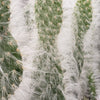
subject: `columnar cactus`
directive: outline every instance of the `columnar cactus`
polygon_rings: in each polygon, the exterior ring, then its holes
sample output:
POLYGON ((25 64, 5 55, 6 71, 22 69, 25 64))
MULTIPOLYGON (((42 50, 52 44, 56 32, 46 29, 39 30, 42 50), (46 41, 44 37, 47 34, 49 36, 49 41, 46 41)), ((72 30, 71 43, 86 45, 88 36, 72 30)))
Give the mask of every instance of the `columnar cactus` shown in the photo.
POLYGON ((75 15, 76 21, 75 25, 77 25, 75 29, 75 33, 76 45, 75 43, 76 47, 74 54, 75 58, 77 62, 77 67, 78 65, 79 72, 81 72, 84 62, 84 58, 83 47, 83 42, 84 36, 88 30, 92 21, 92 13, 91 0, 77 0, 76 6, 75 9, 75 13, 74 11, 75 15))
POLYGON ((62 10, 61 6, 62 2, 61 0, 37 0, 35 6, 36 21, 38 30, 40 45, 39 50, 40 52, 37 57, 34 63, 36 63, 36 65, 39 71, 36 72, 34 77, 36 78, 36 82, 37 82, 34 87, 35 87, 33 94, 33 99, 36 100, 65 100, 62 92, 60 88, 62 83, 62 72, 59 59, 58 58, 56 44, 56 40, 57 36, 59 33, 62 21, 62 10))
POLYGON ((8 97, 12 94, 13 94, 16 88, 18 88, 20 81, 21 83, 22 68, 21 59, 21 55, 16 42, 12 36, 11 35, 8 29, 9 19, 10 21, 9 15, 10 17, 9 6, 9 2, 10 4, 9 0, 3 1, 5 0, 0 0, 0 100, 8 100, 8 97))
POLYGON ((85 35, 86 33, 87 35, 87 31, 91 28, 90 27, 92 20, 92 14, 93 16, 92 9, 91 0, 78 0, 76 4, 75 11, 76 24, 77 25, 74 31, 75 31, 76 47, 74 54, 75 60, 76 58, 78 68, 80 73, 81 79, 82 77, 81 72, 83 72, 84 74, 85 79, 83 78, 84 81, 82 82, 86 82, 87 86, 88 86, 86 94, 86 96, 89 100, 89 98, 93 100, 95 100, 95 96, 96 94, 94 82, 93 77, 92 71, 90 70, 91 69, 86 66, 84 67, 87 67, 88 68, 83 68, 84 66, 84 49, 83 50, 84 46, 83 44, 84 40, 83 42, 85 35), (85 74, 84 72, 84 70, 87 70, 85 74), (88 82, 87 80, 88 78, 88 82))

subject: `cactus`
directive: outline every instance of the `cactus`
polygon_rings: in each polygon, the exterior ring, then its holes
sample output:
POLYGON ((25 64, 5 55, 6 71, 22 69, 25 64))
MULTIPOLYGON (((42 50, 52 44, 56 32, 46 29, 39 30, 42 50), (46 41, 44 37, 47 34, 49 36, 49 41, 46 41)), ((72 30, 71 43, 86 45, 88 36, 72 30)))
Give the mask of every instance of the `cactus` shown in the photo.
POLYGON ((60 88, 58 88, 63 86, 61 86, 62 82, 62 72, 59 59, 58 58, 56 44, 56 40, 57 36, 59 33, 62 21, 62 10, 61 6, 62 2, 61 0, 37 0, 35 4, 35 8, 36 20, 38 30, 40 45, 39 50, 41 50, 36 59, 34 62, 34 64, 35 62, 39 71, 35 72, 35 73, 34 77, 36 78, 36 82, 33 94, 33 99, 36 100, 65 100, 62 92, 60 88))
POLYGON ((75 36, 76 42, 75 46, 76 44, 76 48, 74 53, 75 59, 76 59, 78 68, 80 73, 81 73, 82 68, 84 63, 84 59, 83 46, 83 42, 84 36, 88 30, 92 21, 92 13, 91 0, 77 0, 76 7, 75 6, 75 10, 74 14, 75 12, 76 23, 77 25, 74 31, 75 31, 75 36))
POLYGON ((12 0, 11 3, 7 0, 0 0, 0 100, 59 100, 100 100, 100 64, 99 66, 100 61, 97 59, 100 59, 98 47, 99 43, 94 41, 99 41, 100 23, 99 25, 100 16, 100 12, 99 8, 100 0, 16 0, 12 0), (23 75, 22 81, 21 79, 22 73, 23 75), (9 8, 9 2, 10 4, 10 11, 9 8), (23 69, 21 68, 23 64, 23 69))
POLYGON ((95 98, 96 94, 96 90, 95 83, 93 77, 93 73, 89 72, 88 79, 89 79, 88 86, 89 87, 87 95, 88 93, 89 95, 88 94, 89 97, 88 98, 92 100, 93 100, 97 99, 95 98))
MULTIPOLYGON (((80 73, 80 77, 82 77, 81 72, 82 74, 82 70, 84 73, 84 67, 83 69, 84 65, 84 59, 85 61, 84 56, 84 49, 83 49, 84 47, 83 42, 85 34, 87 34, 87 32, 90 28, 90 27, 92 20, 92 16, 93 14, 92 9, 91 0, 78 0, 76 4, 75 12, 73 13, 75 13, 76 21, 77 25, 75 31, 76 47, 74 54, 75 60, 76 58, 78 68, 80 73)), ((86 81, 88 78, 87 85, 87 91, 85 96, 86 96, 85 98, 93 100, 95 100, 96 93, 95 89, 94 80, 93 82, 94 78, 93 80, 93 74, 91 74, 92 72, 88 70, 91 68, 87 69, 87 73, 84 74, 87 74, 86 77, 87 79, 83 81, 87 82, 86 81)), ((86 75, 82 76, 84 77, 86 75)))
POLYGON ((21 81, 22 72, 21 55, 16 42, 14 38, 11 35, 8 29, 9 19, 10 21, 9 15, 10 17, 9 6, 9 2, 10 4, 9 0, 0 0, 0 100, 8 100, 8 97, 12 94, 13 94, 15 90, 19 85, 19 84, 21 81))
MULTIPOLYGON (((96 77, 95 72, 99 73, 96 68, 95 70, 96 65, 92 66, 92 62, 94 65, 95 61, 96 60, 92 60, 94 56, 94 54, 97 58, 98 51, 96 46, 97 44, 93 42, 96 39, 97 40, 99 39, 95 36, 97 35, 96 33, 94 37, 93 41, 91 40, 93 37, 92 37, 94 33, 94 25, 95 27, 94 23, 95 21, 94 17, 95 11, 95 7, 92 6, 95 5, 92 0, 78 0, 76 4, 75 13, 76 21, 77 25, 75 30, 73 31, 75 31, 76 43, 76 49, 74 53, 74 56, 76 59, 80 74, 80 78, 83 83, 81 85, 82 88, 86 88, 82 86, 82 85, 86 86, 87 84, 86 90, 84 89, 81 91, 85 90, 86 94, 83 93, 84 95, 85 100, 87 97, 87 99, 96 100, 96 86, 95 77, 94 79, 95 75, 96 77), (95 53, 93 52, 97 52, 97 54, 95 53), (87 44, 86 42, 87 40, 87 44), (89 42, 91 41, 91 43, 89 42), (93 44, 93 48, 92 46, 93 44), (94 72, 93 70, 94 68, 94 72), (87 89, 87 93, 86 91, 87 89)), ((98 79, 97 79, 98 81, 100 80, 98 79)))

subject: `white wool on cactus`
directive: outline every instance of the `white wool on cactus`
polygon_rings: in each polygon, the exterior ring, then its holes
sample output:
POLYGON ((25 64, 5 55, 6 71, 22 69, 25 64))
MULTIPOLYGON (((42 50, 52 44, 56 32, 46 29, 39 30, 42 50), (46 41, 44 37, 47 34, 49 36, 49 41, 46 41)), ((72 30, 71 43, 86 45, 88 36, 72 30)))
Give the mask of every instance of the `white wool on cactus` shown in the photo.
POLYGON ((63 7, 63 17, 62 24, 59 36, 58 35, 58 39, 57 41, 59 53, 61 55, 60 59, 61 57, 60 62, 61 60, 61 66, 64 74, 63 75, 64 92, 65 98, 67 100, 78 100, 80 99, 81 91, 80 85, 78 80, 79 74, 76 62, 74 57, 73 54, 75 46, 75 38, 72 27, 73 21, 73 14, 76 1, 77 0, 63 0, 62 9, 63 7))
MULTIPOLYGON (((100 0, 92 0, 82 1, 85 3, 81 6, 84 6, 79 12, 77 9, 77 16, 82 11, 84 12, 82 16, 83 16, 81 19, 79 15, 76 19, 74 14, 76 10, 75 7, 80 5, 81 0, 39 0, 11 0, 10 5, 10 18, 9 29, 12 35, 15 39, 17 41, 18 47, 21 53, 22 58, 23 72, 22 81, 19 86, 15 91, 14 94, 9 96, 8 100, 57 100, 63 96, 63 100, 84 100, 86 94, 89 87, 88 86, 89 78, 88 80, 88 76, 90 70, 93 74, 92 77, 94 81, 95 88, 94 89, 94 93, 96 90, 96 95, 93 96, 98 100, 100 100, 100 49, 100 42, 100 5, 100 0), (83 27, 83 33, 82 35, 80 31, 78 35, 83 38, 76 38, 75 35, 78 37, 77 34, 73 28, 76 28, 76 31, 78 31, 80 27, 77 27, 81 25, 81 29, 83 27), (80 61, 78 61, 80 56, 82 56, 82 60, 84 62, 80 69, 82 71, 79 71, 78 64, 80 61), (87 25, 87 29, 83 22, 83 24, 77 24, 79 21, 79 23, 83 21, 82 18, 86 18, 85 20, 88 24, 87 25), (86 10, 89 7, 90 17, 92 13, 92 17, 88 18, 87 18, 89 14, 86 14, 89 12, 84 9, 85 6, 87 6, 86 10), (76 56, 78 55, 79 56, 75 58, 74 52, 76 53, 77 52, 76 56), (80 48, 83 49, 78 52, 79 51, 74 49, 80 49, 80 48), (87 1, 89 1, 89 4, 87 4, 87 1), (92 5, 91 7, 90 5, 90 1, 92 5), (80 44, 80 39, 82 39, 81 42, 80 44), (82 45, 82 48, 79 46, 80 45, 82 45), (89 20, 92 18, 92 21, 89 20), (82 51, 82 55, 81 53, 80 51, 82 51), (78 45, 77 47, 76 44, 78 44, 78 45), (79 39, 79 43, 78 40, 77 39, 79 39), (92 11, 91 9, 92 6, 92 11), (54 12, 57 11, 59 12, 54 12), (42 15, 43 12, 43 17, 42 15), (80 18, 79 20, 78 17, 80 18), (58 21, 61 20, 63 21, 58 21), (75 23, 74 25, 72 24, 75 23)), ((3 72, 1 65, 0 66, 0 73, 4 73, 3 72)), ((92 94, 93 90, 92 92, 89 94, 92 94)), ((94 97, 93 100, 95 100, 94 97)), ((81 65, 80 63, 79 66, 81 65)))
POLYGON ((100 100, 100 59, 99 61, 100 57, 100 52, 99 50, 100 46, 99 48, 100 42, 99 44, 100 40, 99 41, 100 37, 100 22, 99 24, 100 20, 100 0, 92 0, 92 6, 93 12, 92 17, 93 15, 92 22, 90 28, 85 36, 84 41, 84 50, 85 54, 84 59, 85 60, 84 65, 85 68, 92 70, 93 74, 93 77, 96 90, 96 99, 99 100, 100 100))
POLYGON ((11 20, 10 18, 10 23, 9 28, 11 33, 16 40, 18 44, 18 46, 20 50, 22 55, 22 59, 23 69, 24 70, 23 73, 22 81, 19 87, 15 92, 13 96, 12 94, 9 99, 10 100, 30 100, 32 91, 31 89, 31 85, 35 82, 34 81, 32 78, 32 74, 34 70, 36 70, 34 66, 33 65, 33 59, 35 58, 35 54, 37 54, 36 48, 37 48, 38 43, 38 39, 37 28, 35 23, 34 8, 35 0, 31 0, 23 3, 23 1, 21 0, 17 0, 15 1, 11 1, 10 7, 11 17, 10 15, 11 20), (29 22, 30 25, 28 26, 26 22, 27 18, 26 20, 25 15, 26 11, 29 11, 30 15, 29 16, 29 20, 32 21, 31 23, 29 22), (30 26, 31 30, 28 30, 30 26))

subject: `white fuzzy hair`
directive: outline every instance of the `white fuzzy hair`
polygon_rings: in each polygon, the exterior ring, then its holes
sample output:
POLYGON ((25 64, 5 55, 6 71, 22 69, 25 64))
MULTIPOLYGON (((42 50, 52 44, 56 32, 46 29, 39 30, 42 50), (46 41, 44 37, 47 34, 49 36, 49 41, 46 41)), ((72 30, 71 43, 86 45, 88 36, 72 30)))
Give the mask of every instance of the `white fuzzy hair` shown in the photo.
POLYGON ((99 38, 100 40, 100 0, 92 0, 92 6, 93 12, 92 17, 93 15, 92 22, 90 28, 85 36, 84 41, 84 51, 85 53, 84 60, 85 58, 84 63, 84 68, 92 70, 93 74, 93 78, 95 83, 96 91, 96 99, 99 100, 100 100, 100 52, 98 48, 99 44, 100 45, 99 41, 100 43, 99 38))
POLYGON ((57 43, 58 45, 59 54, 61 55, 61 66, 64 72, 63 78, 64 90, 65 99, 68 100, 80 100, 81 91, 80 88, 81 90, 80 85, 78 80, 79 74, 77 64, 73 55, 74 50, 75 46, 75 38, 72 26, 73 22, 73 15, 74 9, 76 2, 76 0, 63 0, 62 9, 63 7, 63 16, 62 20, 63 19, 61 28, 60 33, 58 37, 57 43), (75 80, 74 82, 72 78, 76 79, 75 80))
POLYGON ((9 99, 10 100, 30 100, 32 91, 31 86, 34 81, 32 78, 32 74, 35 69, 35 67, 33 65, 33 59, 35 58, 35 54, 37 54, 36 48, 37 48, 38 43, 38 39, 37 28, 35 22, 35 14, 34 10, 35 0, 30 0, 26 1, 20 0, 12 0, 10 6, 10 10, 11 14, 10 19, 10 23, 9 28, 11 33, 16 40, 18 44, 18 46, 21 52, 22 56, 23 72, 22 82, 21 83, 18 88, 14 93, 14 95, 11 95, 9 99), (29 14, 29 19, 30 21, 33 20, 32 22, 34 23, 30 23, 30 25, 31 26, 27 26, 25 16, 25 12, 28 11, 29 11, 30 15, 29 14), (31 30, 28 30, 29 28, 30 27, 31 30))
MULTIPOLYGON (((63 5, 62 3, 63 11, 63 20, 61 28, 59 35, 57 39, 57 46, 60 56, 61 54, 61 58, 60 60, 61 62, 61 66, 63 70, 64 74, 63 73, 64 95, 66 100, 80 100, 86 91, 87 87, 87 78, 86 73, 87 75, 87 70, 90 69, 93 71, 93 76, 95 83, 96 88, 97 100, 100 100, 100 67, 99 62, 100 57, 99 53, 100 53, 97 48, 98 44, 99 46, 100 28, 100 22, 99 24, 100 18, 100 0, 92 0, 93 16, 93 21, 91 24, 90 28, 87 32, 84 39, 83 44, 84 42, 84 50, 85 54, 84 58, 85 58, 83 67, 81 75, 80 74, 81 77, 79 79, 79 74, 77 64, 73 55, 74 50, 75 46, 75 37, 73 33, 74 33, 72 27, 73 19, 73 15, 74 9, 76 2, 76 0, 63 0, 63 5), (74 82, 73 80, 72 78, 74 78, 74 82)), ((30 100, 33 90, 33 88, 31 88, 31 85, 34 84, 34 80, 32 79, 33 71, 37 70, 33 64, 33 60, 35 59, 37 53, 37 49, 39 45, 37 28, 35 20, 35 14, 34 10, 35 0, 27 0, 29 1, 21 0, 12 0, 10 6, 11 17, 10 22, 9 28, 11 33, 16 40, 17 40, 18 46, 20 50, 22 55, 23 73, 22 81, 18 88, 14 93, 14 95, 11 95, 9 99, 10 100, 30 100), (29 25, 26 24, 25 13, 27 11, 29 11, 29 25)), ((0 70, 1 72, 1 68, 0 70)))

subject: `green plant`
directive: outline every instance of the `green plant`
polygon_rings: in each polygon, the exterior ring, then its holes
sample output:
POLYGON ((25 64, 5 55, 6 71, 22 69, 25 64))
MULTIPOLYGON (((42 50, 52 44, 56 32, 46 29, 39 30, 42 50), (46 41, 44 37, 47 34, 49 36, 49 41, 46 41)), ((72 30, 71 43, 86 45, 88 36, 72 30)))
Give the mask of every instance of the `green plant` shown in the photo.
POLYGON ((8 97, 12 94, 13 94, 15 90, 18 86, 21 81, 22 69, 21 58, 22 60, 21 55, 16 42, 12 36, 11 35, 8 29, 9 20, 10 20, 9 4, 10 3, 9 0, 3 1, 5 0, 0 0, 0 100, 8 100, 8 97))
POLYGON ((76 25, 75 30, 74 28, 76 42, 75 46, 76 46, 74 53, 74 56, 77 62, 77 65, 80 73, 81 73, 84 62, 84 55, 83 46, 83 42, 84 36, 88 30, 92 21, 92 13, 91 0, 78 0, 76 4, 75 10, 74 15, 75 13, 76 24, 75 22, 76 25))
POLYGON ((36 82, 37 82, 35 86, 33 97, 34 97, 34 100, 65 100, 62 92, 59 87, 62 83, 62 72, 59 59, 58 58, 56 44, 56 38, 59 33, 62 21, 62 6, 61 8, 62 1, 60 0, 37 0, 35 6, 36 21, 38 30, 40 45, 40 46, 39 50, 43 51, 38 54, 38 56, 34 62, 35 64, 36 62, 39 72, 38 70, 35 74, 36 82))
MULTIPOLYGON (((92 16, 93 14, 92 9, 91 0, 78 0, 76 4, 75 10, 74 14, 75 14, 76 21, 76 25, 77 25, 74 32, 75 32, 76 46, 76 48, 74 52, 74 56, 77 62, 78 70, 79 68, 80 75, 81 77, 81 73, 83 69, 84 71, 84 61, 89 59, 84 59, 84 54, 86 55, 83 49, 83 45, 84 47, 83 42, 85 41, 83 41, 85 36, 87 33, 87 32, 90 28, 90 27, 92 20, 92 16)), ((88 70, 92 67, 90 66, 88 67, 90 67, 87 71, 87 75, 86 75, 88 79, 88 85, 86 95, 85 94, 84 98, 87 99, 95 100, 96 93, 94 80, 93 78, 93 74, 88 70)))

